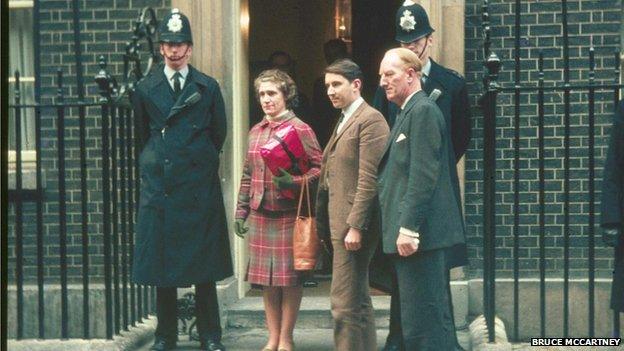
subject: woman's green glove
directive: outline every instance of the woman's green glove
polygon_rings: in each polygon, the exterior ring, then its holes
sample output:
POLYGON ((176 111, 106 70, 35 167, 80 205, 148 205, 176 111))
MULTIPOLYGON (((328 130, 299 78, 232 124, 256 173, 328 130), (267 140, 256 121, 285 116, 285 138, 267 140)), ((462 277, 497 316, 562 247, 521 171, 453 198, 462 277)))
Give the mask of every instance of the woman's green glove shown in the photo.
POLYGON ((241 238, 244 238, 244 234, 249 230, 249 228, 244 226, 245 220, 243 219, 236 219, 234 224, 235 234, 241 238))
POLYGON ((280 189, 284 189, 296 187, 296 185, 294 182, 292 175, 290 174, 285 170, 281 168, 279 168, 279 170, 281 174, 280 176, 273 176, 272 180, 275 186, 280 189))

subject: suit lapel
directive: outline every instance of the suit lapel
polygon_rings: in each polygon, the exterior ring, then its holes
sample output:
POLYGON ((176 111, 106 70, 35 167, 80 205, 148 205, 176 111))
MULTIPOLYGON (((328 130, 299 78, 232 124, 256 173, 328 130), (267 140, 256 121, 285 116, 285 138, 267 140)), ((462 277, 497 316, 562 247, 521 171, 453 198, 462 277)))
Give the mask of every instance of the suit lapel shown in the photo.
MULTIPOLYGON (((366 107, 366 103, 364 100, 360 105, 353 113, 351 116, 346 122, 340 131, 340 132, 336 133, 335 142, 337 142, 342 136, 345 132, 347 130, 354 124, 356 120, 366 107)), ((336 126, 336 130, 337 128, 339 126, 336 126)))
POLYGON ((385 148, 384 155, 382 158, 382 164, 385 160, 393 143, 394 143, 401 129, 401 127, 406 120, 406 115, 413 107, 418 99, 419 93, 415 93, 411 98, 406 105, 404 109, 397 114, 395 123, 391 131, 390 136, 387 143, 385 148))

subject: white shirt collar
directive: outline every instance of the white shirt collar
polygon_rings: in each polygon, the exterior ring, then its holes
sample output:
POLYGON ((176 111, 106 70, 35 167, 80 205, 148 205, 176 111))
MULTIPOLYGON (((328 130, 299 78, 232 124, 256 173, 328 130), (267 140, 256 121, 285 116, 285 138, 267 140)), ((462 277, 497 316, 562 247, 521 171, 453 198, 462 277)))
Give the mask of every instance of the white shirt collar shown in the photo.
POLYGON ((345 116, 345 117, 343 121, 346 121, 357 109, 364 101, 362 97, 360 96, 355 100, 348 106, 342 110, 342 112, 345 116))
POLYGON ((430 75, 430 71, 432 66, 431 61, 431 59, 428 59, 426 64, 422 67, 421 71, 422 75, 423 75, 427 77, 430 75))
POLYGON ((401 106, 401 111, 404 110, 405 107, 409 101, 418 91, 417 91, 415 92, 414 92, 407 97, 401 106))
POLYGON ((183 80, 185 80, 189 71, 189 69, 188 65, 187 65, 178 71, 175 70, 166 65, 165 64, 164 71, 164 72, 168 80, 171 80, 176 72, 179 72, 181 75, 183 80))
POLYGON ((337 133, 340 132, 348 120, 361 105, 364 101, 364 99, 360 96, 355 100, 348 106, 342 110, 344 117, 341 122, 336 131, 337 133))

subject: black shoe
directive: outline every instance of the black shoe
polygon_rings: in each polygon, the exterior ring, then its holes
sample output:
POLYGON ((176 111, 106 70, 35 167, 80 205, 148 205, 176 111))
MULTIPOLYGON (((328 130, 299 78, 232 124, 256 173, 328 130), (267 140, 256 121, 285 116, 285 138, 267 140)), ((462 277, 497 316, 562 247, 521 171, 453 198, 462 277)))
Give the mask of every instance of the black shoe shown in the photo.
POLYGON ((226 351, 226 349, 221 342, 213 340, 208 340, 204 342, 201 342, 200 347, 201 350, 206 351, 226 351))
POLYGON ((152 351, 165 351, 174 350, 176 347, 176 341, 170 341, 164 338, 161 338, 157 337, 154 343, 150 349, 152 351))

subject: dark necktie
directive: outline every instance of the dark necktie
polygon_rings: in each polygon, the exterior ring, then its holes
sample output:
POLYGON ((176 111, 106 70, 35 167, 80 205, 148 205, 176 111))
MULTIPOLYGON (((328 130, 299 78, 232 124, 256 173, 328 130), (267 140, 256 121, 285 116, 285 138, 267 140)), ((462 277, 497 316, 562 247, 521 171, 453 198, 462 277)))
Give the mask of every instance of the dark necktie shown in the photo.
POLYGON ((340 117, 337 123, 336 134, 338 134, 340 129, 340 127, 345 118, 345 114, 343 113, 341 113, 340 117))
POLYGON ((176 96, 176 98, 179 94, 181 90, 181 84, 180 79, 182 76, 180 72, 176 72, 173 76, 173 85, 174 93, 176 96))

